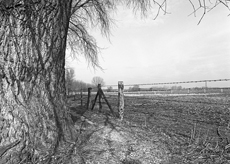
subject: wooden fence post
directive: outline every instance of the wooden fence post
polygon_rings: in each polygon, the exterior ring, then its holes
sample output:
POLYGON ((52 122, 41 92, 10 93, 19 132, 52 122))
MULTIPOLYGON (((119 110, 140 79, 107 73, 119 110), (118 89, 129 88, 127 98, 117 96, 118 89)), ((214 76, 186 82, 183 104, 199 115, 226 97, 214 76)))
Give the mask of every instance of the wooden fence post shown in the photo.
POLYGON ((98 94, 99 98, 99 112, 101 112, 102 108, 101 100, 102 96, 101 91, 101 84, 98 84, 98 90, 99 96, 98 94))
MULTIPOLYGON (((93 103, 92 106, 91 110, 93 110, 94 107, 96 103, 97 97, 100 97, 100 98, 99 99, 101 99, 101 96, 100 96, 101 92, 101 84, 98 84, 98 90, 93 103)), ((99 103, 99 109, 100 111, 101 101, 102 100, 100 100, 99 101, 100 105, 99 103)))
POLYGON ((87 106, 87 111, 91 105, 91 92, 92 88, 88 88, 88 93, 87 106))
POLYGON ((83 100, 82 87, 80 93, 81 106, 82 108, 83 104, 83 100))
POLYGON ((207 92, 205 87, 204 89, 204 93, 206 93, 207 92))
POLYGON ((74 100, 75 102, 77 98, 77 94, 75 90, 74 92, 74 100))
POLYGON ((91 110, 93 110, 96 103, 96 102, 98 95, 98 91, 93 102, 91 110))
POLYGON ((124 112, 124 86, 123 81, 119 81, 118 84, 118 108, 120 119, 123 120, 124 112))

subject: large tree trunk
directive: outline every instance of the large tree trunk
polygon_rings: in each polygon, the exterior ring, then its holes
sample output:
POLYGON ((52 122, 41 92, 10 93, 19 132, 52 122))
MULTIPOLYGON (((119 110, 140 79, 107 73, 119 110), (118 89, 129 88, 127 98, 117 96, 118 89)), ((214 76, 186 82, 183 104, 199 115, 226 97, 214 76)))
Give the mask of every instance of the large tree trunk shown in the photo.
POLYGON ((0 111, 0 163, 27 163, 31 162, 36 163, 55 163, 54 157, 60 147, 63 146, 63 141, 70 140, 72 136, 71 125, 68 108, 66 106, 65 79, 65 56, 66 42, 71 9, 71 0, 51 0, 35 2, 31 0, 24 0, 13 4, 5 4, 5 8, 0 17, 0 111))

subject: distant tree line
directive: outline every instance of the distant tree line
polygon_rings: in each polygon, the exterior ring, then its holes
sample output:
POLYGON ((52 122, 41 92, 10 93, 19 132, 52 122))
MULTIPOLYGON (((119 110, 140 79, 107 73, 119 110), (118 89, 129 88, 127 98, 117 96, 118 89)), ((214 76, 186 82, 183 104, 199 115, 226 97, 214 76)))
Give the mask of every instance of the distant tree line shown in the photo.
MULTIPOLYGON (((75 80, 75 73, 73 68, 68 68, 64 71, 66 71, 65 75, 65 79, 66 89, 67 94, 71 93, 69 92, 79 91, 81 90, 85 92, 89 89, 87 88, 93 88, 97 87, 98 84, 101 84, 101 86, 105 86, 105 84, 104 79, 98 76, 93 77, 91 83, 92 84, 84 82, 80 80, 75 80)), ((110 90, 112 90, 111 88, 110 90)))
POLYGON ((80 80, 75 80, 75 74, 73 68, 70 68, 66 69, 65 77, 66 91, 68 95, 69 93, 74 91, 78 91, 82 90, 83 91, 87 91, 87 89, 94 86, 93 84, 86 83, 80 80))
POLYGON ((94 86, 92 84, 86 83, 80 80, 76 80, 73 82, 72 89, 74 91, 79 90, 80 91, 81 90, 85 92, 85 90, 86 92, 88 88, 92 88, 94 86))
MULTIPOLYGON (((175 90, 179 91, 180 90, 189 90, 187 89, 194 90, 209 89, 220 89, 220 87, 215 88, 211 87, 212 88, 208 87, 195 87, 187 88, 180 86, 157 86, 145 88, 142 88, 138 85, 132 85, 134 86, 127 88, 129 89, 125 89, 126 92, 144 91, 162 91, 175 90)), ((111 87, 113 86, 108 86, 107 89, 104 89, 108 92, 115 92, 117 91, 117 87, 115 88, 111 87)))
POLYGON ((163 90, 161 91, 170 90, 179 90, 183 89, 182 86, 162 86, 158 87, 156 86, 148 88, 140 88, 140 87, 139 85, 135 85, 132 87, 128 87, 130 88, 126 91, 159 91, 163 90))
MULTIPOLYGON (((129 92, 140 91, 158 91, 173 90, 180 90, 185 89, 181 87, 183 86, 175 86, 165 87, 167 86, 160 87, 156 87, 142 88, 138 85, 132 85, 134 86, 127 88, 129 89, 125 89, 125 91, 129 92)), ((117 91, 117 88, 113 88, 112 86, 108 86, 106 90, 108 92, 113 92, 117 91)))

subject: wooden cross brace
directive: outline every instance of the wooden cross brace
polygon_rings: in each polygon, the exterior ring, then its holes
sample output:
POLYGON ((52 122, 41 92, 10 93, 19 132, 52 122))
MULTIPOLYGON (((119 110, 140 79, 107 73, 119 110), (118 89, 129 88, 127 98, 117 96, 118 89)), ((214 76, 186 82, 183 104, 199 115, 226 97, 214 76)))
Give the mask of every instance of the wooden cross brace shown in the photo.
POLYGON ((114 115, 115 117, 115 114, 113 110, 106 97, 101 88, 101 84, 98 84, 98 89, 94 102, 93 102, 91 110, 93 110, 96 102, 98 97, 99 99, 99 110, 100 112, 102 108, 101 99, 103 98, 108 106, 113 116, 114 115))

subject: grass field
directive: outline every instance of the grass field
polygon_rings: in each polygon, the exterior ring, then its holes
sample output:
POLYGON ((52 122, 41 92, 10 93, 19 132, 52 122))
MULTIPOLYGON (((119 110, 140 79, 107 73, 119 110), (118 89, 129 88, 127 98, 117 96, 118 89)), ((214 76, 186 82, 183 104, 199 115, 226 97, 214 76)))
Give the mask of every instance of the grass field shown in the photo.
MULTIPOLYGON (((163 95, 147 95, 130 95, 125 97, 125 112, 124 119, 121 123, 119 120, 109 116, 109 111, 107 105, 103 104, 102 112, 98 112, 97 105, 93 111, 86 111, 84 114, 85 109, 81 110, 83 115, 97 125, 94 129, 90 124, 86 133, 89 133, 101 128, 104 129, 102 133, 98 133, 97 137, 101 138, 100 142, 106 138, 100 137, 104 135, 110 136, 110 146, 104 146, 105 143, 95 146, 99 149, 114 150, 107 155, 113 161, 108 161, 104 158, 105 154, 103 156, 94 153, 94 157, 88 152, 90 155, 83 155, 85 160, 96 164, 96 161, 101 161, 98 163, 110 163, 135 164, 160 163, 164 164, 169 163, 187 163, 196 164, 201 163, 226 164, 230 162, 230 95, 226 94, 218 94, 200 95, 163 95), (113 155, 119 152, 124 152, 119 156, 113 155), (135 153, 139 155, 131 155, 135 153), (104 134, 109 132, 109 134, 104 134)), ((115 111, 117 110, 117 96, 107 95, 109 101, 115 111)), ((77 104, 75 101, 75 106, 79 106, 77 104)))

